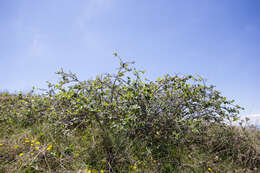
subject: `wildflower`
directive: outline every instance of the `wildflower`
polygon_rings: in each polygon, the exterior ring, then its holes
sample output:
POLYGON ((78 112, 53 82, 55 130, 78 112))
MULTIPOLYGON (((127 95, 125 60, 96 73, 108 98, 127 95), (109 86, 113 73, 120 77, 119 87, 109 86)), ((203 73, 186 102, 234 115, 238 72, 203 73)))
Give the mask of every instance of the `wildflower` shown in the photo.
POLYGON ((40 142, 38 141, 36 141, 35 144, 40 145, 40 142))
POLYGON ((4 145, 0 143, 0 146, 2 146, 4 145))
POLYGON ((101 169, 100 173, 104 173, 103 169, 101 169))
POLYGON ((49 145, 47 149, 47 150, 51 150, 52 149, 52 145, 49 145))
POLYGON ((212 169, 210 168, 208 168, 208 171, 212 172, 213 173, 214 173, 212 169))
POLYGON ((219 160, 219 157, 217 156, 216 155, 215 160, 219 160))
POLYGON ((91 170, 88 170, 87 173, 91 173, 91 170))
POLYGON ((23 156, 24 153, 20 153, 19 156, 19 157, 23 156))
POLYGON ((39 150, 39 147, 35 147, 35 150, 39 150))
POLYGON ((31 143, 31 146, 35 145, 33 144, 35 143, 31 143))
POLYGON ((132 167, 134 170, 138 168, 136 166, 132 166, 132 167))
POLYGON ((33 139, 35 140, 32 140, 32 144, 33 143, 37 140, 33 139))
POLYGON ((27 138, 25 138, 25 142, 28 143, 31 141, 27 138))
POLYGON ((16 144, 14 146, 15 150, 16 149, 20 146, 16 144))
POLYGON ((98 170, 94 169, 91 171, 94 173, 98 173, 98 170))

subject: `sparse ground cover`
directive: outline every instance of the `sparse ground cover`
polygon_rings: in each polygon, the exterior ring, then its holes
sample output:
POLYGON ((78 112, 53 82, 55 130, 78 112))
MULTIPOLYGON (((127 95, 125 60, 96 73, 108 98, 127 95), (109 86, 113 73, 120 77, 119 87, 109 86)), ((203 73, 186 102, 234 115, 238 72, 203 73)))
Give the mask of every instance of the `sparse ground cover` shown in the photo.
POLYGON ((256 172, 260 172, 260 132, 243 126, 239 127, 228 126, 227 121, 238 121, 237 116, 241 108, 225 98, 212 86, 206 86, 202 78, 190 76, 173 76, 167 75, 154 81, 147 80, 143 76, 143 71, 136 70, 131 63, 123 62, 120 58, 120 66, 116 74, 105 74, 98 76, 93 80, 80 81, 76 75, 59 71, 60 81, 54 84, 50 83, 48 89, 35 92, 14 94, 2 93, 0 97, 0 172, 117 172, 178 172, 189 173, 256 172))

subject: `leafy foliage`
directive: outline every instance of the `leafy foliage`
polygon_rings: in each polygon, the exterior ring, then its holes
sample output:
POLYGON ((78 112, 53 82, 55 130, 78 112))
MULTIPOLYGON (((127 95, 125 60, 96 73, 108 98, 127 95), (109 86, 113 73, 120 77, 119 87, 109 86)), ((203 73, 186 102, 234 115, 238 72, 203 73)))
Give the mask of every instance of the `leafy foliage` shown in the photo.
MULTIPOLYGON (((47 166, 40 168, 52 170, 60 168, 67 170, 76 168, 64 165, 71 160, 80 159, 88 168, 103 169, 109 172, 131 171, 164 172, 184 171, 189 172, 203 169, 207 170, 209 166, 202 163, 200 168, 195 168, 193 164, 200 165, 195 160, 188 157, 195 147, 197 151, 206 151, 217 152, 223 161, 234 158, 239 165, 248 166, 253 169, 259 162, 259 156, 256 150, 251 149, 250 155, 255 159, 247 160, 240 157, 241 152, 251 147, 250 143, 245 143, 244 149, 233 148, 232 141, 243 142, 244 136, 237 138, 238 134, 232 134, 232 129, 226 124, 227 120, 232 121, 236 120, 241 107, 233 104, 233 100, 229 100, 212 86, 207 86, 202 78, 190 75, 184 76, 175 75, 173 76, 167 75, 154 81, 150 81, 144 77, 144 71, 136 70, 132 62, 124 62, 115 54, 119 59, 120 65, 116 74, 102 74, 91 80, 80 81, 74 73, 67 73, 62 70, 56 73, 61 77, 57 83, 49 83, 49 89, 40 90, 37 95, 33 91, 27 94, 21 94, 16 95, 2 94, 0 108, 0 123, 6 127, 3 134, 14 134, 15 129, 30 129, 30 133, 38 138, 41 143, 46 143, 41 152, 35 151, 34 157, 38 158, 38 162, 32 159, 29 163, 22 163, 19 169, 37 170, 40 162, 47 166), (55 146, 52 152, 47 151, 50 141, 55 146), (227 142, 219 145, 216 135, 227 142), (224 131, 213 131, 218 128, 224 131), (62 160, 64 164, 54 160, 62 160), (197 149, 200 145, 205 146, 197 149), (214 149, 209 146, 213 145, 214 149)), ((27 148, 27 151, 34 151, 27 148)))

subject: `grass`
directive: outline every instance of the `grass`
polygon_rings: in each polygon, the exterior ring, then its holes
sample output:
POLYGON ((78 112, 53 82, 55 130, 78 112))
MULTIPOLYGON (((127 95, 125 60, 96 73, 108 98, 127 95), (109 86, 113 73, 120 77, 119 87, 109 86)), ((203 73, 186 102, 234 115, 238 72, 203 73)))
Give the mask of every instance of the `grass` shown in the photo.
MULTIPOLYGON (((146 147, 145 141, 136 141, 128 139, 124 139, 119 136, 112 136, 116 159, 115 166, 109 165, 104 147, 111 144, 103 144, 109 141, 102 140, 103 132, 99 127, 94 124, 88 126, 82 129, 71 129, 67 134, 60 130, 55 121, 51 121, 47 117, 42 119, 37 120, 33 124, 25 125, 23 121, 15 121, 1 120, 0 132, 0 172, 86 172, 91 171, 108 172, 110 171, 119 172, 199 172, 259 172, 260 156, 260 132, 255 129, 227 126, 221 126, 212 124, 201 127, 201 132, 196 134, 191 133, 178 145, 174 144, 171 148, 171 153, 163 153, 162 147, 156 155, 152 155, 146 147), (165 157, 171 157, 175 159, 170 163, 164 163, 165 157), (161 168, 164 164, 164 169, 161 168)), ((0 106, 6 102, 12 100, 19 96, 10 96, 10 98, 1 98, 0 106)), ((3 113, 9 113, 2 110, 0 117, 6 117, 3 113)))

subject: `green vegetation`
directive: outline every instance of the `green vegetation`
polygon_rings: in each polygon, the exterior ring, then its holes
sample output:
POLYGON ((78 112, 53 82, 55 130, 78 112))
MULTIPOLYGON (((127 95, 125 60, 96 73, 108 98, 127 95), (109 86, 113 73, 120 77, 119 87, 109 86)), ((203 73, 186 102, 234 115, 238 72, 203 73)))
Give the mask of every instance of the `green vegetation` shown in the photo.
POLYGON ((143 77, 144 72, 135 69, 132 62, 123 62, 119 57, 120 65, 117 74, 105 74, 98 76, 93 80, 80 81, 75 74, 59 71, 60 79, 56 84, 49 83, 48 89, 22 94, 14 94, 2 93, 0 97, 0 172, 82 172, 145 172, 149 173, 168 172, 198 173, 247 172, 260 172, 260 153, 259 149, 260 133, 243 127, 235 127, 227 125, 227 121, 237 121, 240 107, 225 98, 212 86, 206 86, 202 78, 191 76, 166 75, 153 82, 143 77))

